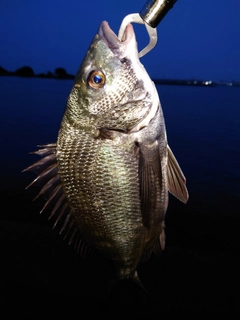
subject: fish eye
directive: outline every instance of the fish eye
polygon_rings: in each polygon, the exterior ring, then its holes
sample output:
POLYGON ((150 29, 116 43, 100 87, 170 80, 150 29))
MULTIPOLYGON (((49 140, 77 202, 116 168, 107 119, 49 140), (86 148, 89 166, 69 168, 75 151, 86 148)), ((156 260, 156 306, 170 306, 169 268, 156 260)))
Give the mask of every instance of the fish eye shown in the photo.
POLYGON ((95 70, 91 72, 90 72, 89 76, 88 74, 87 82, 89 86, 95 89, 98 89, 104 86, 105 82, 105 77, 104 73, 100 70, 95 70))

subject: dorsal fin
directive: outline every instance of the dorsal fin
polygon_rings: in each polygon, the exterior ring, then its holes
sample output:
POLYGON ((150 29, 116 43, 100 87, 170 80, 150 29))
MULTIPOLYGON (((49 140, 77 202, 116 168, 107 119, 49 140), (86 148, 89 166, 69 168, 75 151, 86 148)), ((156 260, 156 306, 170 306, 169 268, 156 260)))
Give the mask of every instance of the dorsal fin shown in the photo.
POLYGON ((189 196, 188 195, 188 191, 186 185, 186 179, 174 155, 169 146, 167 146, 168 156, 167 170, 168 188, 170 193, 173 194, 176 198, 185 203, 187 202, 189 196))
POLYGON ((41 190, 35 198, 34 200, 41 196, 45 197, 46 201, 40 213, 44 211, 47 207, 51 209, 51 213, 48 219, 56 219, 53 228, 58 224, 61 225, 60 234, 65 233, 64 239, 69 238, 69 244, 73 244, 75 249, 83 256, 90 256, 94 251, 82 237, 80 230, 69 205, 62 187, 60 176, 58 174, 58 170, 56 154, 56 144, 39 145, 40 149, 30 153, 41 156, 42 158, 22 171, 23 172, 32 171, 38 174, 38 175, 26 188, 36 185, 41 186, 41 190))

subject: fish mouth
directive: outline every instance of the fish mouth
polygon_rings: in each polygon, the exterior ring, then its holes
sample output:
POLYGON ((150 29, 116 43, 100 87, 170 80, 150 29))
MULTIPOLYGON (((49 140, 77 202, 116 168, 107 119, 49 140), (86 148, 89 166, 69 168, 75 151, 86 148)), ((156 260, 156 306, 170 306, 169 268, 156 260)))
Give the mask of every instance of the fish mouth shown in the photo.
POLYGON ((107 45, 110 50, 120 59, 122 59, 126 57, 129 45, 132 42, 136 42, 135 39, 135 34, 133 28, 131 24, 128 24, 126 28, 122 39, 120 40, 110 27, 107 21, 103 21, 100 26, 98 32, 99 35, 102 39, 107 45))

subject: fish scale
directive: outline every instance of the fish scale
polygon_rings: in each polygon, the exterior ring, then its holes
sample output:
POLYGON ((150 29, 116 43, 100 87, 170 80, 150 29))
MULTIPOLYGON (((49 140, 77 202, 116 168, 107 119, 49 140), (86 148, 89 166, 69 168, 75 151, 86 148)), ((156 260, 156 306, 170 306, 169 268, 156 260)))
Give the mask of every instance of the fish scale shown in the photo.
MULTIPOLYGON (((58 162, 63 165, 59 165, 59 173, 69 196, 69 200, 76 214, 76 219, 85 238, 96 247, 104 251, 106 243, 98 241, 98 234, 100 234, 100 238, 104 238, 102 230, 104 225, 107 225, 108 234, 105 235, 109 240, 127 243, 129 242, 128 238, 133 238, 132 234, 134 230, 139 229, 141 218, 140 201, 138 185, 138 167, 135 158, 135 170, 133 170, 133 150, 132 155, 124 150, 120 151, 117 145, 110 145, 103 140, 96 140, 90 135, 78 130, 74 133, 70 132, 73 138, 69 140, 69 135, 63 128, 64 136, 59 135, 58 152, 58 162), (77 150, 82 150, 79 154, 75 153, 74 158, 71 152, 69 153, 74 171, 69 171, 69 161, 66 160, 66 154, 62 163, 61 158, 61 154, 65 154, 65 147, 69 152, 73 147, 75 151, 78 144, 77 150), (126 165, 122 161, 128 154, 126 165), (76 185, 72 185, 72 181, 76 181, 76 185), (90 231, 91 227, 93 231, 93 237, 90 231), (67 143, 64 141, 67 136, 67 143), (121 238, 123 232, 125 236, 121 238), (75 141, 77 136, 77 142, 75 141)), ((119 247, 118 243, 111 251, 115 251, 119 247)))

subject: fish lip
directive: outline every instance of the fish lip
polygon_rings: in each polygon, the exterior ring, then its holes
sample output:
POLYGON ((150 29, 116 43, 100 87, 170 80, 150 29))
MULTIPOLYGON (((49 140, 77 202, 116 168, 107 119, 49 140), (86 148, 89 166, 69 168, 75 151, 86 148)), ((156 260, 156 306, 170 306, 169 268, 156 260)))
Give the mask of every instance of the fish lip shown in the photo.
POLYGON ((120 58, 122 58, 127 49, 128 45, 134 37, 134 32, 133 28, 131 24, 128 24, 124 33, 122 41, 120 40, 110 27, 107 21, 103 21, 100 26, 98 32, 99 35, 102 39, 107 45, 110 50, 117 56, 120 58))

